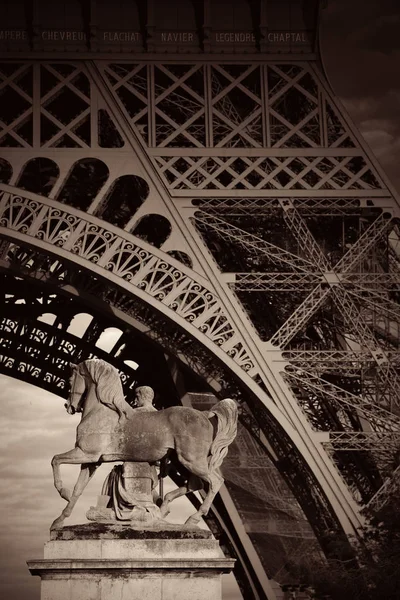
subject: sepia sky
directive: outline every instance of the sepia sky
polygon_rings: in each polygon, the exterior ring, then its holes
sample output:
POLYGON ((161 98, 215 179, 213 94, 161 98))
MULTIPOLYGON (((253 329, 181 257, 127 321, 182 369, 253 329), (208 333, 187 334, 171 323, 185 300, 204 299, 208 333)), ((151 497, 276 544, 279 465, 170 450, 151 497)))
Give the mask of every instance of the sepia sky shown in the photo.
MULTIPOLYGON (((0 471, 1 567, 0 597, 16 600, 39 600, 39 578, 30 577, 25 560, 41 557, 51 521, 59 514, 65 503, 54 490, 51 473, 50 461, 53 455, 73 447, 78 416, 72 417, 66 414, 63 400, 41 390, 0 375, 0 471)), ((400 14, 398 0, 330 0, 322 13, 321 42, 325 68, 331 84, 396 188, 400 191, 400 14)), ((77 506, 70 523, 82 522, 87 508, 96 502, 96 497, 107 472, 105 466, 102 472, 96 474, 77 506)), ((224 600, 236 600, 241 597, 235 583, 227 580, 224 590, 224 600)), ((76 478, 77 472, 75 467, 65 467, 66 479, 70 486, 76 478)), ((179 521, 188 507, 176 510, 172 517, 179 521)))
POLYGON ((327 75, 335 92, 340 98, 352 119, 364 136, 398 193, 400 192, 400 16, 400 3, 395 0, 329 0, 327 7, 322 10, 322 22, 320 33, 323 60, 327 75))

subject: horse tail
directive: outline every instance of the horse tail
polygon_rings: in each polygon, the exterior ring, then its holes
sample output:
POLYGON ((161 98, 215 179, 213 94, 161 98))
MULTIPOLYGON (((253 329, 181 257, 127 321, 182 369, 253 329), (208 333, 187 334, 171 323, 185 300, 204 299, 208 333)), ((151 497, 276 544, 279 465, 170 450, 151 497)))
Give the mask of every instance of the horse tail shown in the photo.
POLYGON ((216 469, 220 466, 228 451, 228 447, 236 437, 237 431, 238 409, 235 401, 231 399, 223 399, 211 408, 209 412, 209 419, 216 414, 217 420, 217 432, 210 449, 209 466, 210 470, 216 469))

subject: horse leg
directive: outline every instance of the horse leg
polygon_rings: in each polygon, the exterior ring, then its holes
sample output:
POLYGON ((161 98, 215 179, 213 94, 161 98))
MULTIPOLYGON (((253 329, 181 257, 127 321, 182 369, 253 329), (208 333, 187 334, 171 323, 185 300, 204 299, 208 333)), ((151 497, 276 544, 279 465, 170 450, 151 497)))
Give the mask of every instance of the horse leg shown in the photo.
POLYGON ((79 447, 75 447, 75 448, 65 453, 54 456, 51 463, 53 469, 54 485, 61 497, 67 501, 71 499, 71 494, 69 490, 63 487, 61 478, 60 465, 63 464, 77 464, 96 463, 99 457, 91 457, 84 453, 79 447))
POLYGON ((223 478, 215 471, 206 473, 201 477, 209 483, 209 489, 203 502, 198 511, 189 517, 185 523, 185 525, 197 525, 200 520, 203 516, 207 515, 213 501, 215 497, 223 483, 223 478))
POLYGON ((211 471, 200 470, 198 465, 184 465, 189 469, 204 480, 208 482, 209 488, 205 498, 198 511, 189 517, 185 523, 185 525, 197 525, 197 524, 203 516, 207 515, 213 501, 224 481, 222 476, 218 474, 215 470, 211 471))
POLYGON ((71 515, 73 509, 78 499, 81 495, 86 486, 94 474, 99 465, 92 463, 87 464, 81 464, 81 470, 76 483, 71 497, 68 502, 66 506, 63 510, 61 514, 51 525, 50 529, 56 529, 62 527, 64 520, 71 515))
POLYGON ((168 515, 170 511, 168 507, 169 503, 178 498, 189 493, 202 489, 203 485, 201 479, 193 474, 191 474, 184 486, 182 486, 166 494, 164 498, 160 508, 161 516, 164 517, 168 515))
POLYGON ((187 485, 175 490, 167 495, 165 500, 170 501, 187 493, 194 490, 188 490, 189 483, 195 482, 196 489, 201 489, 202 485, 196 482, 200 480, 205 481, 210 485, 204 501, 197 512, 192 515, 186 522, 187 525, 195 525, 199 522, 203 515, 207 514, 214 498, 223 483, 223 478, 215 471, 210 471, 207 458, 204 454, 200 456, 193 453, 183 456, 180 450, 176 449, 179 462, 192 474, 188 481, 187 485))

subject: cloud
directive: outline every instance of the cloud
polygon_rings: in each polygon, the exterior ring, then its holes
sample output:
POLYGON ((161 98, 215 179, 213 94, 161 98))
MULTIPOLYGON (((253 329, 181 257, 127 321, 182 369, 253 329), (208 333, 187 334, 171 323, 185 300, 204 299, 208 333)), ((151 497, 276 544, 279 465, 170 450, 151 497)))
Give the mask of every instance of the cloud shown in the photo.
POLYGON ((371 22, 369 27, 365 31, 361 43, 361 47, 365 47, 369 49, 373 48, 384 55, 389 56, 393 53, 393 50, 400 47, 400 39, 398 34, 400 26, 400 16, 399 13, 381 16, 375 22, 371 22))
POLYGON ((397 156, 400 151, 400 136, 396 136, 394 135, 384 128, 384 124, 378 121, 371 120, 362 123, 361 128, 364 136, 370 146, 374 148, 374 153, 382 162, 387 164, 392 163, 398 164, 397 156))
MULTIPOLYGON (((0 421, 0 475, 2 483, 0 488, 1 520, 0 536, 2 549, 6 548, 8 552, 2 552, 1 561, 2 572, 6 574, 0 585, 0 596, 9 597, 12 589, 12 596, 16 600, 39 597, 40 580, 31 576, 26 565, 26 560, 43 556, 43 544, 48 539, 50 523, 61 511, 65 503, 58 495, 53 486, 50 459, 56 452, 73 446, 75 438, 74 431, 76 424, 68 419, 62 399, 43 390, 5 376, 0 376, 0 405, 2 413, 0 421)), ((72 479, 72 473, 65 473, 68 479, 72 479)), ((77 511, 82 515, 82 509, 77 511)))
POLYGON ((370 1, 356 0, 349 4, 346 0, 330 0, 326 9, 322 11, 320 32, 322 56, 326 73, 334 91, 342 101, 352 120, 359 129, 394 186, 400 192, 400 173, 398 167, 400 160, 400 81, 397 75, 400 61, 400 38, 398 34, 400 26, 400 18, 397 0, 370 1))

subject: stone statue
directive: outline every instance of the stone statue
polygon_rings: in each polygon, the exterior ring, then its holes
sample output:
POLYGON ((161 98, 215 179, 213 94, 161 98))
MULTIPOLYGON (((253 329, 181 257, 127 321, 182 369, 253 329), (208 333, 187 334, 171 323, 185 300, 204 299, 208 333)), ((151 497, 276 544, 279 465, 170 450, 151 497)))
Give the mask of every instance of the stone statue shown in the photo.
POLYGON ((184 486, 166 494, 160 508, 161 518, 168 514, 168 504, 176 498, 201 488, 203 482, 208 482, 208 490, 200 509, 186 521, 186 525, 196 525, 203 515, 207 514, 214 498, 224 481, 218 469, 227 453, 229 444, 234 440, 237 430, 237 403, 230 399, 221 400, 208 412, 202 412, 189 407, 175 406, 159 411, 151 409, 152 389, 145 386, 137 390, 138 408, 131 408, 125 400, 118 371, 111 365, 100 359, 89 359, 77 365, 72 365, 71 392, 65 407, 70 415, 81 411, 82 417, 77 429, 75 448, 53 457, 52 462, 55 488, 68 503, 61 514, 52 524, 51 529, 62 527, 65 518, 70 515, 79 497, 98 466, 104 462, 148 463, 153 464, 165 457, 170 449, 174 449, 181 464, 189 471, 190 475, 184 486), (81 464, 81 471, 72 493, 62 486, 60 464, 81 464), (212 417, 216 417, 216 428, 211 421, 212 417))

